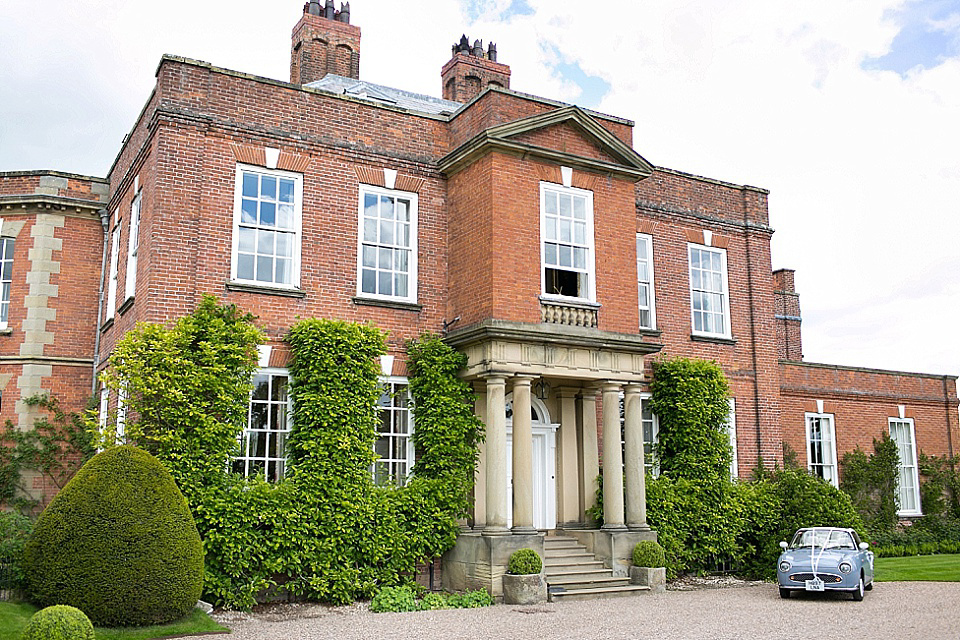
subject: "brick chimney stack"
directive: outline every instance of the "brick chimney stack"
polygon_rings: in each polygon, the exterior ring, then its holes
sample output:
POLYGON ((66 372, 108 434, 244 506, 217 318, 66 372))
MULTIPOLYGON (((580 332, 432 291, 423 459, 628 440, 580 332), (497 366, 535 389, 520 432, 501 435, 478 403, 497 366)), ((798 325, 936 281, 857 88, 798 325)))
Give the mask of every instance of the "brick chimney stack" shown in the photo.
POLYGON ((451 58, 442 68, 443 99, 464 103, 469 102, 489 86, 509 88, 510 72, 509 66, 497 62, 497 49, 495 43, 490 43, 488 49, 484 51, 482 43, 479 39, 471 46, 468 38, 464 34, 458 43, 453 45, 451 58))
POLYGON ((324 6, 317 0, 311 0, 304 5, 303 16, 292 31, 291 82, 295 84, 306 84, 320 79, 329 73, 359 79, 359 49, 361 32, 360 28, 349 24, 350 18, 350 3, 341 4, 340 11, 335 10, 333 0, 325 0, 324 6))
POLYGON ((798 295, 795 290, 795 271, 790 269, 782 269, 773 272, 774 286, 775 320, 777 335, 778 358, 782 360, 802 361, 803 357, 802 350, 801 315, 798 295))

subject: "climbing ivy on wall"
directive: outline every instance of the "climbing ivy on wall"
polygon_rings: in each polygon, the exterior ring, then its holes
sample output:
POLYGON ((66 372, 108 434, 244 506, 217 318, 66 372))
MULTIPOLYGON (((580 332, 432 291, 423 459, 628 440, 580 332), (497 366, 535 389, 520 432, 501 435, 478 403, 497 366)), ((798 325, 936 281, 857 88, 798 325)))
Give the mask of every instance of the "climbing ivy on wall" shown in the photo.
POLYGON ((457 377, 463 358, 434 335, 409 343, 418 460, 407 486, 374 486, 371 471, 379 413, 378 356, 385 352, 384 333, 375 327, 313 318, 298 322, 286 337, 294 356, 290 365, 294 419, 287 447, 288 463, 285 480, 269 485, 260 477, 247 478, 228 472, 227 460, 243 430, 256 346, 262 336, 249 315, 205 299, 196 312, 173 327, 143 326, 129 344, 119 344, 109 385, 128 388, 132 410, 126 431, 174 470, 195 515, 205 548, 205 597, 222 607, 250 608, 258 597, 280 587, 295 595, 335 603, 346 603, 411 580, 417 562, 438 556, 454 544, 472 487, 480 423, 473 415, 470 390, 457 377), (201 381, 209 385, 216 377, 225 383, 198 408, 185 408, 178 420, 174 404, 189 401, 201 381), (217 335, 228 345, 223 358, 206 338, 217 335), (165 398, 149 392, 150 383, 159 384, 165 398), (169 334, 184 326, 192 338, 169 334))

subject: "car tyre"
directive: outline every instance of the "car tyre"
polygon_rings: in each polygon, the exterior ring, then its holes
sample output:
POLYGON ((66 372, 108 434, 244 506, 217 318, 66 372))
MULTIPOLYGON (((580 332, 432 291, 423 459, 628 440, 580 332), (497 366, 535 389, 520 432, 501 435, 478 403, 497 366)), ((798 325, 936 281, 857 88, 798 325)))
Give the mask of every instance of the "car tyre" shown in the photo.
POLYGON ((791 593, 790 589, 788 589, 780 587, 779 590, 779 594, 782 599, 788 599, 791 597, 791 593))
POLYGON ((853 594, 853 600, 858 601, 862 601, 864 597, 865 587, 863 578, 862 573, 859 579, 857 587, 853 594))

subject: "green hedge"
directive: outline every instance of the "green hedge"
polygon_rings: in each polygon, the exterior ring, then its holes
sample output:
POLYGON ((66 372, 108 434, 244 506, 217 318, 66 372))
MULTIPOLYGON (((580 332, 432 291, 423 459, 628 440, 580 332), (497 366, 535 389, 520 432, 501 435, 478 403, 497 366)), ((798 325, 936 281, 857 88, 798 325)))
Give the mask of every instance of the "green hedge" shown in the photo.
POLYGON ((22 591, 25 586, 23 567, 23 549, 33 529, 33 524, 29 518, 17 512, 5 511, 0 511, 0 590, 22 591))
POLYGON ((511 554, 508 560, 508 573, 516 575, 528 575, 539 574, 543 568, 542 560, 535 550, 527 548, 516 550, 511 554))
POLYGON ((130 445, 104 451, 88 461, 42 513, 24 550, 24 566, 32 598, 38 605, 67 604, 82 610, 99 626, 140 626, 166 623, 188 614, 200 597, 203 577, 203 556, 200 538, 186 501, 167 470, 151 455, 130 445))

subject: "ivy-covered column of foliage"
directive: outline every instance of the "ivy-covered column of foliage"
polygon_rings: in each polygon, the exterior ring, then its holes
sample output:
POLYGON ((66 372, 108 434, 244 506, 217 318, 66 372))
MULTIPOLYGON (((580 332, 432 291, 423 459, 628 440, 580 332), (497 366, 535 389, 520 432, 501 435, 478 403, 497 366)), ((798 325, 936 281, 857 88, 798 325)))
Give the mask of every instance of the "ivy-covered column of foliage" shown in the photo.
POLYGON ((731 488, 729 466, 732 457, 726 429, 729 389, 721 368, 714 362, 679 358, 655 363, 650 409, 659 417, 659 435, 656 450, 662 475, 648 485, 648 520, 656 531, 667 555, 671 573, 681 570, 708 567, 720 560, 729 560, 737 555, 736 540, 740 518, 731 488))
MULTIPOLYGON (((120 340, 109 360, 110 367, 100 375, 107 387, 126 396, 127 413, 126 438, 157 456, 170 471, 192 507, 199 502, 194 496, 205 487, 217 485, 223 480, 230 457, 236 453, 238 437, 245 426, 252 375, 257 365, 257 347, 263 340, 262 332, 253 324, 254 317, 232 305, 220 305, 213 296, 205 295, 193 313, 180 319, 169 329, 157 324, 140 324, 120 340)), ((112 444, 111 434, 106 434, 107 445, 112 444)))
POLYGON ((310 523, 311 533, 299 563, 288 568, 297 581, 289 587, 309 597, 341 604, 360 596, 370 596, 380 583, 397 581, 393 570, 383 571, 383 566, 391 563, 393 541, 401 539, 389 501, 374 490, 371 472, 378 419, 377 401, 380 394, 377 359, 385 350, 384 333, 375 327, 325 319, 306 319, 293 326, 287 339, 293 354, 290 370, 293 380, 294 421, 287 447, 288 475, 299 497, 298 514, 310 523))
POLYGON ((893 530, 897 525, 897 494, 899 455, 897 445, 885 432, 880 439, 873 439, 874 453, 868 456, 859 446, 853 451, 845 453, 841 461, 842 479, 839 487, 849 495, 855 508, 863 519, 871 537, 893 530))
POLYGON ((418 457, 413 470, 413 479, 409 482, 400 513, 408 528, 419 531, 423 547, 418 552, 420 559, 436 557, 453 546, 459 531, 457 518, 465 516, 469 507, 477 461, 477 445, 483 437, 483 424, 473 412, 473 390, 457 374, 466 364, 466 355, 455 350, 434 334, 426 334, 418 340, 409 342, 407 346, 410 372, 410 389, 414 399, 413 411, 416 427, 413 436, 418 457))

